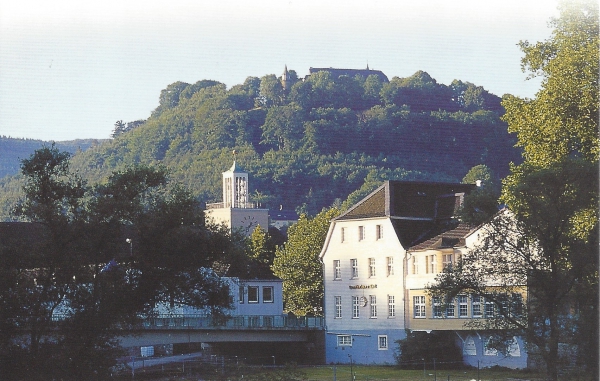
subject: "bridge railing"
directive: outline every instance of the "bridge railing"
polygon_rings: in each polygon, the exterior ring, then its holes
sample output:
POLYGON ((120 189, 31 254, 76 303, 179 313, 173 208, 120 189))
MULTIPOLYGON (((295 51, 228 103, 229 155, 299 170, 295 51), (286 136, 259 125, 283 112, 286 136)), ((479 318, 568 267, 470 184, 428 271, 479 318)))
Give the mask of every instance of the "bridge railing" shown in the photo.
POLYGON ((146 318, 142 323, 142 328, 147 329, 241 329, 245 330, 258 329, 277 329, 290 330, 323 329, 324 325, 324 317, 290 317, 286 315, 247 315, 224 317, 220 317, 200 315, 185 315, 169 314, 167 315, 158 315, 146 318))

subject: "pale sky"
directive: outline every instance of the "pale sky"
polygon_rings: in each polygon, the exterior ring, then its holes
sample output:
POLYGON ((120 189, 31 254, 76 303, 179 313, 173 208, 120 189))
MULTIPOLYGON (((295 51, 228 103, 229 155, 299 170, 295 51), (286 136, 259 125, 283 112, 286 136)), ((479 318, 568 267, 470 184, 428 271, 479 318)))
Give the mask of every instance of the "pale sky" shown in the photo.
POLYGON ((207 1, 105 0, 92 2, 77 0, 0 0, 0 136, 60 141, 82 138, 109 138, 117 119, 126 122, 147 118, 158 103, 160 91, 175 81, 194 82, 204 79, 218 80, 229 87, 243 83, 247 76, 281 75, 286 64, 303 78, 311 67, 325 67, 362 69, 366 67, 383 71, 389 78, 409 76, 423 69, 440 83, 449 84, 455 79, 472 82, 499 96, 508 93, 523 97, 533 97, 539 88, 539 80, 527 80, 520 66, 522 54, 517 45, 520 40, 541 41, 551 37, 550 18, 558 16, 558 0, 292 0, 215 0, 207 1))

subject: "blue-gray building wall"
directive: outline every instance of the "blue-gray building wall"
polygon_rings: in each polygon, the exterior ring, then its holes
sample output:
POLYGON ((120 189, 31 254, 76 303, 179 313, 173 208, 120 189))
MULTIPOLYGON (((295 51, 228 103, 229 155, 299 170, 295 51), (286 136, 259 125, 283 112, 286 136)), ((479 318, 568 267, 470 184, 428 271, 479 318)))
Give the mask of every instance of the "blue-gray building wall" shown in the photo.
POLYGON ((392 365, 396 363, 395 355, 398 347, 396 341, 406 338, 406 332, 402 329, 395 329, 391 330, 365 330, 357 331, 327 332, 325 338, 326 364, 350 364, 351 358, 353 363, 367 365, 371 364, 388 365, 392 365), (338 345, 338 335, 350 335, 352 339, 352 345, 338 345), (379 339, 382 335, 387 336, 387 349, 379 349, 379 339))

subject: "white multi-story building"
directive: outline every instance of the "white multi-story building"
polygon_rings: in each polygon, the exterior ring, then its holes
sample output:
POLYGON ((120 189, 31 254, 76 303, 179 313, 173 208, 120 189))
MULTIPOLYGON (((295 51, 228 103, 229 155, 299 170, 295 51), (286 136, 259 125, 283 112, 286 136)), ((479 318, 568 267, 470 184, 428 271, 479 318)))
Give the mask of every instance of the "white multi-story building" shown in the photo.
POLYGON ((395 364, 396 341, 406 337, 405 329, 426 331, 437 330, 454 330, 461 344, 468 363, 487 360, 488 364, 518 367, 526 367, 521 360, 501 363, 482 350, 473 352, 473 347, 483 347, 484 336, 474 331, 463 332, 465 319, 473 318, 473 300, 459 300, 455 303, 469 303, 470 315, 461 315, 463 304, 457 304, 454 316, 434 316, 431 302, 424 289, 448 263, 454 261, 471 230, 458 222, 453 216, 461 204, 464 195, 473 189, 474 185, 466 184, 388 181, 383 185, 331 222, 327 237, 320 256, 324 268, 326 343, 326 363, 334 363, 395 364))

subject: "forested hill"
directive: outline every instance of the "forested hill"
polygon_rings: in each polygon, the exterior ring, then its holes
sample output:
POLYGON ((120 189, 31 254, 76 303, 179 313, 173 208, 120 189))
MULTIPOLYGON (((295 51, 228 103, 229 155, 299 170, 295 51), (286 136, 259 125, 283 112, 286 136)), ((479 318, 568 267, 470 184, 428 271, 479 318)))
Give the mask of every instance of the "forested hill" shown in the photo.
MULTIPOLYGON (((40 140, 13 138, 5 136, 0 136, 0 178, 18 173, 20 169, 20 160, 28 158, 35 150, 45 146, 49 146, 53 143, 40 140)), ((95 139, 78 139, 78 140, 54 142, 55 146, 61 150, 74 154, 79 151, 84 151, 90 147, 101 143, 101 140, 95 139)))
MULTIPOLYGON (((500 98, 473 84, 456 80, 449 85, 439 84, 425 72, 420 71, 407 78, 394 77, 390 82, 382 82, 378 76, 336 77, 325 71, 312 74, 304 80, 298 80, 295 71, 289 71, 284 86, 278 76, 248 77, 244 83, 229 88, 216 81, 202 80, 194 84, 176 82, 161 91, 158 106, 144 123, 116 124, 114 139, 75 155, 72 166, 91 181, 100 181, 112 171, 134 163, 162 164, 170 169, 171 179, 189 188, 204 202, 221 201, 221 173, 231 166, 235 148, 238 164, 250 173, 250 185, 253 198, 267 207, 301 208, 311 214, 360 188, 369 188, 383 179, 458 181, 475 165, 485 164, 501 176, 508 172, 508 162, 519 160, 520 154, 513 146, 515 141, 507 132, 507 125, 499 119, 503 111, 500 98)), ((3 187, 14 191, 14 180, 5 181, 3 187)))

